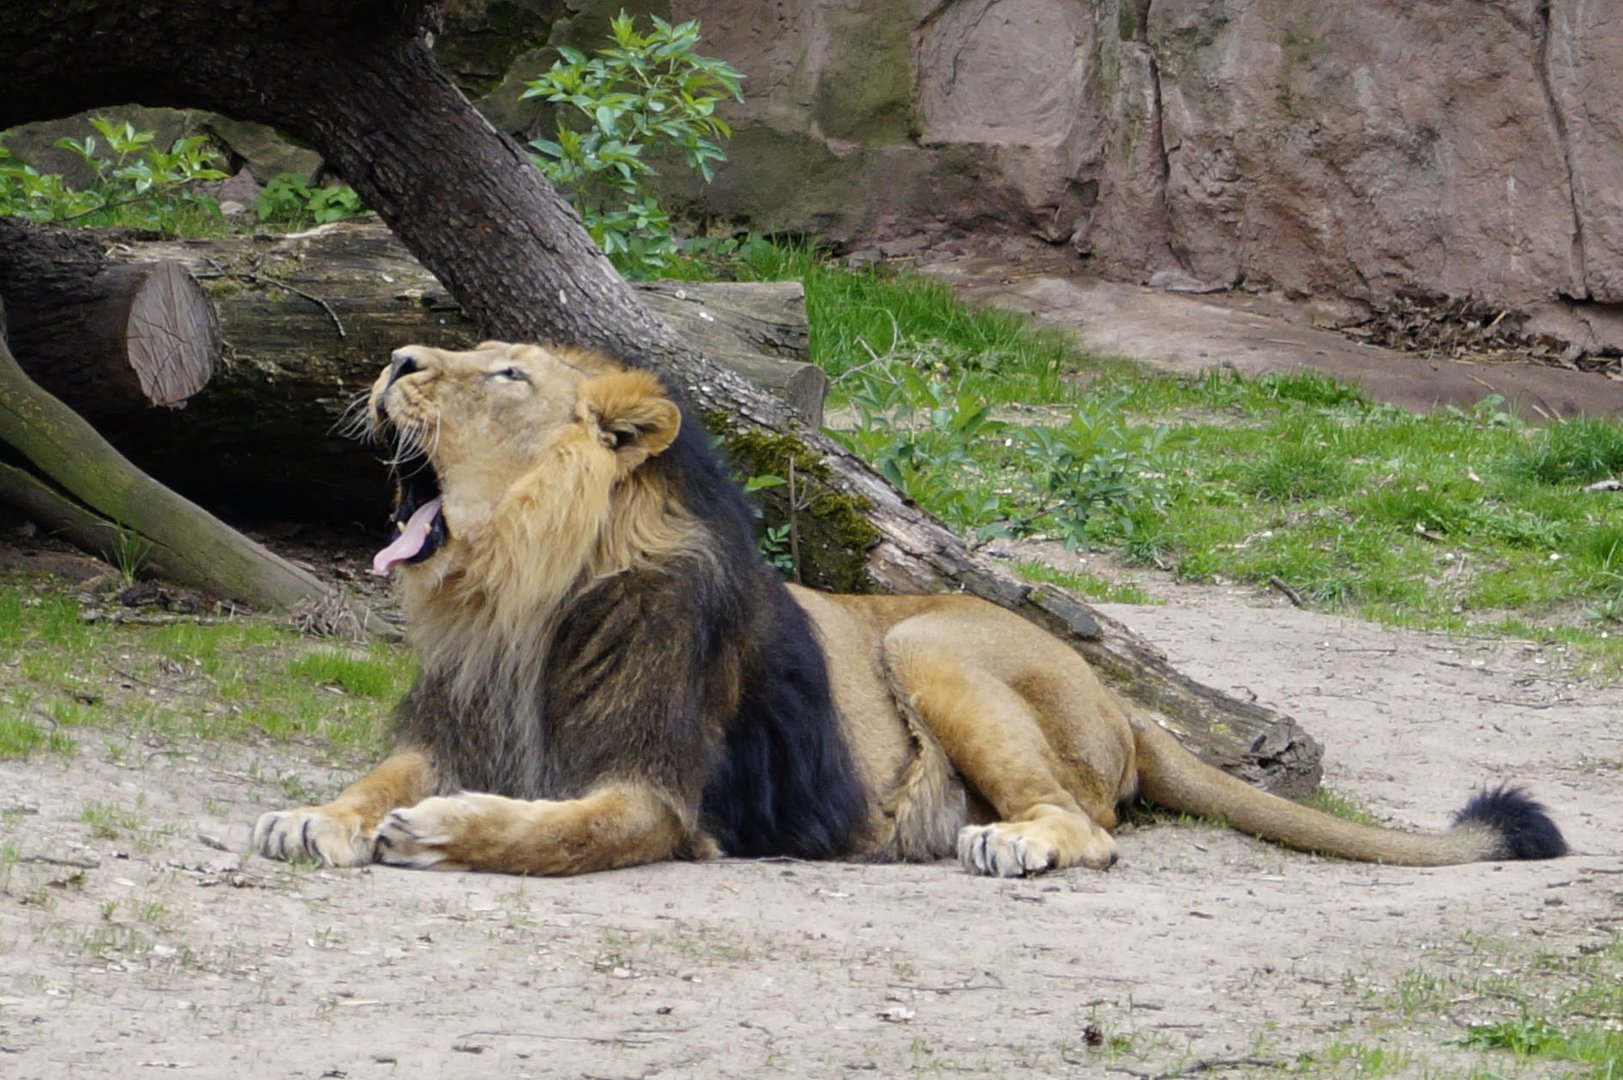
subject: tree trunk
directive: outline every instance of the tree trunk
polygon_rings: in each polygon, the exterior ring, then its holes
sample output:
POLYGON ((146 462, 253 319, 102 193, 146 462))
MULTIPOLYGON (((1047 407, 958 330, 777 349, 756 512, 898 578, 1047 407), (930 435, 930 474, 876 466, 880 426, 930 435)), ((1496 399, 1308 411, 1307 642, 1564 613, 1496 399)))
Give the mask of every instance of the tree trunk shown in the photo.
POLYGON ((212 305, 197 282, 181 266, 168 262, 129 264, 104 259, 100 237, 70 230, 32 230, 16 219, 0 219, 0 294, 6 298, 11 347, 23 357, 44 359, 27 369, 44 390, 72 404, 75 410, 91 421, 183 402, 207 383, 220 350, 220 333, 212 305))
POLYGON ((778 448, 785 465, 803 459, 813 466, 797 470, 813 492, 806 501, 840 500, 864 525, 854 532, 869 540, 864 569, 873 586, 890 589, 962 589, 983 595, 1042 623, 1096 659, 1117 689, 1171 719, 1205 757, 1275 791, 1300 792, 1316 786, 1318 747, 1289 720, 1194 685, 1174 672, 1152 648, 1050 588, 1032 589, 970 551, 940 524, 922 516, 864 466, 745 380, 709 365, 640 302, 591 242, 572 210, 544 183, 520 146, 484 121, 435 63, 423 35, 434 8, 412 0, 370 0, 342 5, 323 0, 181 0, 158 7, 135 0, 106 0, 45 16, 36 5, 0 6, 0 57, 9 80, 0 106, 0 127, 120 100, 202 107, 283 128, 315 147, 445 285, 488 336, 516 340, 571 341, 669 371, 684 383, 700 416, 729 418, 732 437, 778 448), (120 42, 98 65, 96 80, 64 78, 81 64, 84 41, 120 42))
MULTIPOLYGON (((252 520, 291 515, 301 520, 383 521, 389 488, 375 449, 342 434, 346 412, 364 394, 394 348, 414 341, 446 346, 471 346, 481 335, 443 288, 379 222, 333 224, 299 234, 147 241, 120 230, 66 230, 0 219, 0 292, 11 315, 13 351, 32 378, 96 424, 103 435, 145 470, 202 503, 252 520), (83 378, 82 346, 71 331, 88 321, 64 297, 92 304, 98 297, 91 284, 157 268, 191 281, 226 352, 209 385, 178 410, 155 411, 143 396, 108 394, 101 378, 83 378)), ((774 283, 647 283, 636 286, 639 295, 671 318, 696 349, 769 388, 805 419, 819 425, 828 378, 806 359, 808 341, 803 288, 796 282, 774 283)))
POLYGON ((830 379, 822 369, 809 362, 809 334, 803 286, 798 282, 708 283, 669 282, 637 282, 633 286, 639 299, 670 325, 687 344, 709 360, 771 392, 811 428, 821 428, 830 379))

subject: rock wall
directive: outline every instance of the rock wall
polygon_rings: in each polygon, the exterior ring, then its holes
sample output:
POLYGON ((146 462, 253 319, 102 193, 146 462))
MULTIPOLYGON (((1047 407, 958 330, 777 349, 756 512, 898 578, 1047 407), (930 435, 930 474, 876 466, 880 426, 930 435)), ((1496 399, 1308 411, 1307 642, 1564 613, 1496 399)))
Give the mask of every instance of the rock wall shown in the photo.
POLYGON ((673 0, 672 17, 701 19, 706 47, 747 72, 748 101, 736 110, 732 161, 700 198, 707 209, 773 230, 804 231, 846 242, 998 225, 1068 244, 1108 276, 1193 287, 1240 287, 1377 302, 1401 293, 1468 295, 1533 311, 1579 343, 1623 346, 1623 81, 1607 77, 1623 62, 1623 23, 1608 0, 1373 0, 1355 5, 1326 0, 801 0, 673 0))
MULTIPOLYGON (((1592 348, 1623 349, 1623 79, 1623 23, 1610 0, 1090 0, 454 0, 437 51, 497 126, 533 136, 541 106, 520 100, 521 84, 551 61, 550 43, 598 48, 616 10, 702 22, 704 52, 724 57, 747 74, 745 103, 726 109, 736 131, 714 185, 669 176, 666 191, 706 215, 843 243, 928 243, 956 232, 991 229, 1027 233, 1069 248, 1102 275, 1187 289, 1243 288, 1377 304, 1399 294, 1467 296, 1533 313, 1534 327, 1592 348)), ((204 126, 262 174, 289 166, 266 166, 245 133, 215 120, 204 126)), ((47 156, 56 126, 12 139, 47 156)))

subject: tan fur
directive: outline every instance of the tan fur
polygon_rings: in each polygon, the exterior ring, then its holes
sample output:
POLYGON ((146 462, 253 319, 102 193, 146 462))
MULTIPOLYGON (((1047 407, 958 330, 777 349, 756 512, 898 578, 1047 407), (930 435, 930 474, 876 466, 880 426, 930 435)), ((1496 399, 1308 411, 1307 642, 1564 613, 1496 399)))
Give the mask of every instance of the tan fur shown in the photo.
POLYGON ((320 807, 267 813, 258 820, 251 841, 253 849, 274 857, 308 856, 330 865, 355 865, 372 860, 376 828, 387 813, 396 807, 414 805, 433 791, 432 767, 427 757, 417 749, 401 749, 343 790, 334 800, 320 807))
MULTIPOLYGON (((1017 616, 972 597, 832 596, 794 588, 791 595, 810 617, 825 653, 840 726, 868 801, 868 821, 849 855, 889 859, 956 857, 976 872, 1011 876, 1075 865, 1103 868, 1116 861, 1116 806, 1137 793, 1175 809, 1223 816, 1235 827, 1305 849, 1371 861, 1432 864, 1493 857, 1497 837, 1480 825, 1425 837, 1357 826, 1262 793, 1200 762, 1151 721, 1131 715, 1074 651, 1017 616)), ((655 379, 587 352, 487 343, 465 354, 411 346, 412 375, 392 383, 387 371, 374 389, 373 407, 429 456, 439 480, 450 539, 434 556, 400 571, 411 636, 427 672, 446 674, 441 724, 478 710, 494 724, 493 744, 472 749, 493 761, 523 748, 502 744, 501 717, 522 712, 553 630, 587 584, 640 568, 709 557, 703 530, 649 464, 677 438, 681 416, 655 379), (523 369, 522 381, 501 375, 511 364, 523 369)), ((527 800, 443 790, 456 765, 409 745, 325 806, 264 816, 255 831, 255 847, 269 855, 307 854, 338 865, 380 859, 411 866, 466 867, 543 874, 576 873, 713 850, 698 826, 694 799, 651 777, 647 762, 628 756, 579 799, 527 800)), ((634 703, 641 692, 677 689, 619 684, 601 690, 634 703)), ((609 717, 623 713, 618 699, 602 702, 609 717)), ((619 737, 612 727, 595 735, 609 744, 619 737)))
POLYGON ((683 826, 666 802, 644 786, 608 785, 576 801, 520 800, 495 795, 463 792, 453 796, 430 798, 388 814, 378 832, 377 842, 385 861, 414 868, 469 869, 540 875, 574 874, 616 868, 669 858, 683 841, 683 826))

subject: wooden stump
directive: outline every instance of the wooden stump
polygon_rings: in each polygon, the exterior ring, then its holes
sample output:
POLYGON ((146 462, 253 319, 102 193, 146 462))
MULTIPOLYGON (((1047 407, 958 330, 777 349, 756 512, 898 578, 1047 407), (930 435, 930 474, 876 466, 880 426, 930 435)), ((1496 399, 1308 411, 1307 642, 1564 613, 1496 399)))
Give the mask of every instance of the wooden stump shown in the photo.
POLYGON ((0 290, 8 300, 10 342, 16 353, 29 358, 28 372, 42 387, 92 421, 181 404, 207 384, 222 348, 219 324, 211 301, 185 267, 170 260, 111 261, 104 257, 100 236, 57 230, 34 230, 16 221, 0 220, 0 290))

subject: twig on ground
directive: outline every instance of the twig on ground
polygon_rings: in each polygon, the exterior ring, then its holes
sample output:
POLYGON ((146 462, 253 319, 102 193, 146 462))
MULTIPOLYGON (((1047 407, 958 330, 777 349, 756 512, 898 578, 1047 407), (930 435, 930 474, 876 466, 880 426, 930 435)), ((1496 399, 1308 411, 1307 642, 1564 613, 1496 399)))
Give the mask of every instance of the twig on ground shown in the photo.
POLYGON ((1307 605, 1300 593, 1275 574, 1268 578, 1268 584, 1278 590, 1297 608, 1305 608, 1307 605))
POLYGON ((1247 1056, 1234 1058, 1210 1059, 1198 1059, 1170 1072, 1142 1072, 1118 1066, 1108 1067, 1110 1071, 1119 1072, 1145 1080, 1167 1080, 1222 1069, 1249 1067, 1278 1069, 1287 1067, 1289 1063, 1281 1059, 1247 1056))
POLYGON ((20 863, 39 864, 68 867, 78 869, 99 869, 101 864, 98 859, 65 858, 41 855, 22 855, 16 860, 20 863))

